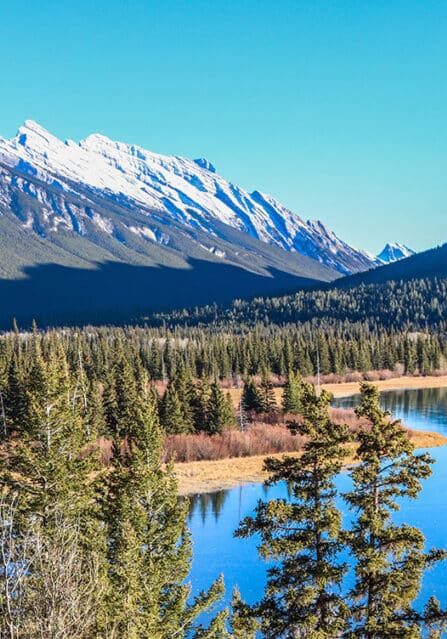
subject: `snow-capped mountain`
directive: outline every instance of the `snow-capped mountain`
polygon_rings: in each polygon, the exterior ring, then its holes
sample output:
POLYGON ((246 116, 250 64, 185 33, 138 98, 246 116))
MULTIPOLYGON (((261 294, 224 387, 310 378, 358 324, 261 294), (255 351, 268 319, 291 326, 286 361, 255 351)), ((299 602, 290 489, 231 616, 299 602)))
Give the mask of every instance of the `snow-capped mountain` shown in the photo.
POLYGON ((221 241, 233 243, 228 234, 232 228, 265 244, 310 258, 337 274, 347 274, 370 268, 378 263, 365 252, 353 248, 341 240, 320 221, 306 221, 270 196, 258 191, 250 193, 220 177, 211 163, 203 158, 195 160, 153 153, 135 145, 115 142, 97 133, 78 143, 60 140, 33 121, 26 121, 15 137, 9 140, 0 138, 0 208, 13 214, 23 229, 57 243, 57 234, 61 232, 83 237, 111 248, 112 241, 131 248, 143 256, 151 245, 178 249, 179 233, 196 244, 195 251, 219 259, 233 260, 231 248, 221 246, 221 241))
POLYGON ((403 244, 396 242, 391 243, 387 243, 381 252, 377 255, 377 259, 383 264, 387 264, 415 255, 415 251, 403 244))

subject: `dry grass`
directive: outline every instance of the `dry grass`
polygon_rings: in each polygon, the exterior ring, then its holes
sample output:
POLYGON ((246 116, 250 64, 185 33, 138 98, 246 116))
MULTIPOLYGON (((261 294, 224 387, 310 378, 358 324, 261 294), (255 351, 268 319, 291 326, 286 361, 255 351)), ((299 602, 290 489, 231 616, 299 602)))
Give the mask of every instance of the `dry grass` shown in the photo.
POLYGON ((174 460, 178 462, 203 461, 217 460, 227 458, 260 456, 277 453, 301 450, 304 440, 301 436, 293 435, 284 424, 269 424, 255 423, 249 425, 243 432, 232 430, 220 434, 210 435, 203 433, 188 435, 172 435, 167 437, 165 443, 165 461, 174 460))
MULTIPOLYGON (((292 414, 285 414, 280 412, 265 414, 252 414, 250 422, 243 432, 236 430, 229 430, 221 434, 209 435, 205 433, 173 435, 167 436, 165 442, 165 461, 174 461, 178 463, 183 463, 201 461, 213 461, 228 458, 249 457, 300 451, 305 441, 302 436, 292 434, 287 427, 288 423, 300 418, 292 414)), ((330 413, 333 422, 346 424, 354 434, 361 425, 353 409, 331 408, 330 413)))
MULTIPOLYGON (((267 473, 263 470, 265 455, 257 456, 185 463, 175 464, 175 471, 178 481, 179 494, 184 495, 208 492, 232 488, 244 483, 255 482, 263 482, 267 477, 267 473)), ((447 444, 447 438, 436 433, 408 430, 409 437, 417 448, 435 447, 447 444)), ((279 453, 268 456, 279 458, 289 456, 299 455, 299 451, 294 453, 279 453)), ((356 462, 354 451, 346 459, 346 466, 356 462)))

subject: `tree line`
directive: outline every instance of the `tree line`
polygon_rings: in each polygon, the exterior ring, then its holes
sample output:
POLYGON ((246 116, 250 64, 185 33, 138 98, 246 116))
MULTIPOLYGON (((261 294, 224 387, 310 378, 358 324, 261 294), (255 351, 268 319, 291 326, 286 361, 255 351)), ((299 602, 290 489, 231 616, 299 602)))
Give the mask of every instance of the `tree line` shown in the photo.
POLYGON ((223 581, 219 577, 209 588, 192 599, 187 579, 191 560, 191 540, 186 526, 187 504, 179 502, 173 469, 162 465, 163 438, 153 394, 144 377, 137 379, 124 357, 115 363, 124 386, 117 389, 116 402, 106 407, 115 421, 112 464, 108 470, 100 466, 96 442, 96 421, 99 415, 96 401, 84 392, 81 371, 72 372, 62 351, 55 342, 51 357, 45 356, 37 335, 29 344, 27 371, 20 371, 20 349, 14 358, 17 384, 15 397, 3 398, 0 466, 1 490, 0 515, 0 636, 4 639, 151 639, 244 637, 236 611, 228 627, 226 611, 217 612, 206 627, 197 618, 219 600, 223 591, 223 581))
MULTIPOLYGON (((447 341, 445 333, 433 331, 410 332, 371 328, 366 324, 353 324, 342 322, 322 326, 311 323, 284 325, 258 325, 253 329, 230 331, 211 328, 187 328, 177 327, 173 329, 144 327, 67 329, 39 332, 43 353, 49 353, 57 344, 65 353, 71 370, 82 368, 89 379, 105 381, 121 348, 136 372, 145 371, 153 381, 170 381, 181 367, 194 378, 222 379, 231 380, 238 376, 244 378, 251 375, 261 375, 265 372, 284 377, 292 370, 304 376, 315 375, 319 369, 322 374, 345 375, 354 372, 362 373, 386 369, 393 372, 424 375, 447 368, 447 341)), ((33 333, 10 332, 0 336, 0 383, 5 376, 18 344, 25 359, 33 333)))
POLYGON ((243 520, 235 533, 242 538, 256 534, 260 538, 259 555, 270 563, 264 596, 259 602, 246 608, 246 613, 254 619, 267 639, 305 639, 415 639, 423 637, 440 638, 447 628, 447 614, 435 597, 430 598, 423 609, 414 606, 425 570, 447 557, 447 552, 439 549, 426 550, 424 538, 420 530, 409 524, 395 524, 392 514, 399 509, 399 500, 404 497, 416 499, 421 489, 421 481, 430 475, 433 461, 427 453, 416 454, 400 423, 380 408, 378 390, 366 382, 361 389, 361 400, 356 414, 367 423, 358 433, 357 464, 350 471, 352 488, 340 496, 335 480, 349 454, 350 435, 346 426, 331 422, 328 411, 329 395, 324 392, 319 396, 312 387, 307 386, 301 399, 302 418, 292 426, 308 438, 300 458, 292 457, 267 459, 265 465, 270 474, 267 485, 288 482, 291 498, 259 502, 254 515, 243 520), (351 511, 350 525, 345 528, 337 502, 342 497, 351 511), (354 577, 350 585, 345 581, 348 570, 346 551, 353 565, 354 577))

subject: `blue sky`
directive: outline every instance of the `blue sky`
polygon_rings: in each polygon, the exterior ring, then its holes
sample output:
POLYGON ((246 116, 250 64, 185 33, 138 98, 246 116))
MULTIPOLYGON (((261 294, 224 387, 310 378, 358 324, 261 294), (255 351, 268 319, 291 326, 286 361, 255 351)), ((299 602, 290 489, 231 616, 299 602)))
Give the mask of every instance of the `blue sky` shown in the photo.
POLYGON ((0 9, 0 135, 11 137, 25 118, 33 118, 59 136, 77 140, 95 131, 163 153, 210 158, 222 175, 244 187, 269 192, 303 216, 322 219, 346 241, 377 252, 387 240, 400 240, 419 250, 447 240, 447 2, 427 0, 316 0, 157 0, 79 0, 70 3, 57 0, 1 0, 0 9))

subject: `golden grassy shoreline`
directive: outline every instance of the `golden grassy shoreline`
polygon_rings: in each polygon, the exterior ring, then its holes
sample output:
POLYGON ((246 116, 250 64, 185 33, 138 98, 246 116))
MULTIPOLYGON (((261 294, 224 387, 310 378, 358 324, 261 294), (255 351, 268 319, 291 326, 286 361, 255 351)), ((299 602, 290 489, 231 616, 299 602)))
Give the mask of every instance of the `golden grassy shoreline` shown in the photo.
MULTIPOLYGON (((200 493, 214 492, 220 490, 233 488, 245 483, 256 483, 263 482, 267 477, 267 473, 262 469, 266 455, 248 457, 230 458, 219 460, 182 463, 175 466, 175 473, 178 480, 179 495, 188 495, 200 493)), ((416 447, 421 448, 437 447, 447 444, 447 438, 437 433, 409 430, 410 436, 416 447)), ((296 455, 298 453, 280 453, 267 456, 277 458, 296 455)), ((354 460, 352 457, 347 459, 347 465, 352 464, 354 460)))
MULTIPOLYGON (((447 375, 437 376, 413 377, 406 376, 384 380, 374 381, 374 385, 378 387, 381 392, 385 391, 408 390, 443 388, 447 387, 447 375)), ((323 388, 332 393, 337 398, 350 396, 359 393, 360 383, 356 382, 347 382, 338 384, 324 384, 323 388)))
MULTIPOLYGON (((266 455, 249 457, 229 458, 219 460, 182 463, 176 464, 175 471, 178 481, 180 495, 210 492, 232 488, 244 483, 265 481, 267 475, 263 470, 263 463, 266 455)), ((447 375, 436 377, 403 377, 375 382, 380 391, 412 389, 437 388, 447 387, 447 375)), ((416 447, 425 448, 441 446, 447 444, 447 438, 437 433, 409 430, 409 434, 416 447)), ((336 397, 346 397, 359 392, 359 383, 326 384, 322 386, 336 397)), ((270 457, 282 457, 285 453, 281 453, 270 457)), ((275 389, 280 393, 282 389, 275 389)))

